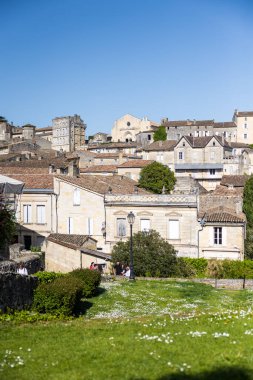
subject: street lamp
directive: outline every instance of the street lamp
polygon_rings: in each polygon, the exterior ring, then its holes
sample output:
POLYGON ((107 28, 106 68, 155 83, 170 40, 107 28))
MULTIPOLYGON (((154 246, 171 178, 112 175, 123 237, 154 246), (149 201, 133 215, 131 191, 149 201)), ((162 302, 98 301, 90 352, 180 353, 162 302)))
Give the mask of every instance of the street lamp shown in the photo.
POLYGON ((135 216, 133 212, 132 211, 127 215, 127 219, 130 226, 130 275, 129 279, 131 280, 135 280, 134 268, 133 257, 133 246, 132 229, 135 220, 135 216))
POLYGON ((199 223, 201 227, 202 228, 198 230, 198 259, 200 256, 200 249, 199 245, 200 245, 199 235, 200 231, 202 231, 206 223, 205 214, 203 217, 198 219, 198 223, 199 223))

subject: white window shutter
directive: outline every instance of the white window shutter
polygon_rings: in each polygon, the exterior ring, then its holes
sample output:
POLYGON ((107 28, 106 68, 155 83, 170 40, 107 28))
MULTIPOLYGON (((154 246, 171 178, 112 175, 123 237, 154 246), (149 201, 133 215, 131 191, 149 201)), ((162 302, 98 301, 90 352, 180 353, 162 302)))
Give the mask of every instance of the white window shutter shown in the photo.
POLYGON ((73 200, 73 204, 76 205, 80 205, 80 189, 76 188, 74 189, 73 200))
POLYGON ((150 228, 150 219, 141 219, 141 231, 144 232, 149 232, 150 228))
POLYGON ((88 235, 93 235, 93 218, 91 218, 89 217, 87 221, 87 229, 88 235))
POLYGON ((169 239, 179 239, 179 220, 169 220, 169 239))

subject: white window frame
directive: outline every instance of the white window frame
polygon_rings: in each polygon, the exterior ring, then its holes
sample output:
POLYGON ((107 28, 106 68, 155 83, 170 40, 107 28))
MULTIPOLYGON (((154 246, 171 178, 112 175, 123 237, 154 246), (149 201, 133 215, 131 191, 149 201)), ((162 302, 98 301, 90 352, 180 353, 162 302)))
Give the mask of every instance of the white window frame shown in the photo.
POLYGON ((247 139, 248 137, 248 135, 246 134, 244 134, 244 139, 247 139))
POLYGON ((79 188, 75 188, 73 192, 73 205, 76 206, 80 206, 80 199, 81 201, 80 197, 81 199, 80 194, 80 190, 79 188))
POLYGON ((149 232, 151 228, 150 229, 151 222, 150 224, 150 219, 149 219, 144 218, 140 219, 140 228, 141 232, 149 232))
POLYGON ((179 220, 177 219, 169 219, 168 231, 168 235, 170 240, 179 240, 180 238, 180 229, 179 220))
POLYGON ((214 245, 222 245, 223 243, 223 231, 222 227, 213 227, 213 241, 214 245))
POLYGON ((212 151, 210 153, 210 160, 214 160, 215 158, 215 153, 216 152, 212 151))
POLYGON ((89 217, 87 219, 87 234, 90 236, 94 235, 93 234, 93 218, 89 217))
POLYGON ((179 160, 183 160, 183 156, 184 156, 182 151, 179 151, 179 155, 178 156, 179 160))
POLYGON ((46 209, 45 205, 37 205, 36 209, 37 213, 36 212, 37 218, 37 224, 46 224, 46 209))
POLYGON ((23 223, 26 224, 31 224, 32 222, 32 205, 30 204, 24 204, 23 207, 23 223))
POLYGON ((116 221, 116 235, 119 237, 125 237, 127 233, 126 232, 127 226, 127 222, 126 218, 122 218, 124 217, 120 218, 117 218, 116 221))

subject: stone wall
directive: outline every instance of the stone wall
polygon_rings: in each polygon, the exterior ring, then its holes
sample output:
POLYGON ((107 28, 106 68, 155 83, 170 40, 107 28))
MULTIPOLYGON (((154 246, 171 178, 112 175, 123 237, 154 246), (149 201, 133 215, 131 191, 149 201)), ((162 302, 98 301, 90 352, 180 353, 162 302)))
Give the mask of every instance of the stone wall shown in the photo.
POLYGON ((8 272, 6 273, 0 273, 0 290, 1 288, 0 297, 0 308, 4 313, 6 310, 6 308, 9 308, 17 310, 21 310, 29 307, 32 303, 33 297, 33 293, 38 284, 38 280, 36 277, 19 275, 19 274, 8 272))
POLYGON ((23 262, 25 266, 28 271, 29 276, 30 275, 37 272, 43 268, 44 266, 42 258, 40 255, 34 255, 21 256, 15 260, 12 260, 0 261, 0 273, 7 272, 16 272, 20 262, 23 262))

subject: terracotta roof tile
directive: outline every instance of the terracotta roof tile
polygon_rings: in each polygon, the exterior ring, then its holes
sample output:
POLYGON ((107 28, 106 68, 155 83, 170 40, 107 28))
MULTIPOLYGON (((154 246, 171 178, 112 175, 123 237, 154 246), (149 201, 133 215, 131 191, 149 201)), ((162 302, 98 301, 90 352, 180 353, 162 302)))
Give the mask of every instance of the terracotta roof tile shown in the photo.
POLYGON ((130 160, 126 162, 125 162, 118 166, 118 168, 142 168, 154 162, 153 160, 149 160, 138 159, 134 160, 130 160))
POLYGON ((80 173, 92 173, 105 172, 116 173, 117 171, 117 166, 115 165, 94 165, 89 167, 80 169, 80 173))
POLYGON ((244 187, 245 183, 248 178, 248 176, 246 175, 224 175, 221 180, 220 184, 223 186, 225 186, 244 187))
POLYGON ((230 188, 226 186, 217 185, 215 189, 211 194, 210 196, 241 196, 242 198, 243 194, 243 187, 236 187, 230 188))
POLYGON ((88 150, 96 149, 101 148, 101 149, 112 148, 133 148, 137 147, 137 143, 135 142, 127 143, 129 142, 114 142, 110 143, 103 143, 95 145, 95 144, 88 147, 88 150))
POLYGON ((253 111, 245 111, 241 112, 237 112, 236 115, 236 116, 241 117, 245 117, 249 116, 252 117, 253 115, 253 111))
POLYGON ((24 174, 9 174, 9 177, 21 181, 25 183, 24 189, 48 189, 52 190, 54 188, 53 177, 55 177, 51 174, 44 175, 24 174))
POLYGON ((192 120, 188 119, 186 120, 180 120, 168 121, 164 121, 162 124, 166 127, 186 126, 211 126, 214 124, 214 120, 192 120))
POLYGON ((228 122, 216 122, 213 124, 214 128, 236 128, 236 124, 234 122, 230 121, 228 122))
POLYGON ((176 140, 168 140, 164 141, 158 141, 154 142, 147 146, 148 147, 143 148, 144 151, 173 151, 175 146, 176 146, 177 142, 176 140))
POLYGON ((70 248, 77 249, 82 247, 84 243, 89 239, 87 238, 94 240, 92 241, 96 242, 96 240, 92 238, 87 235, 67 234, 51 233, 47 238, 48 241, 54 242, 65 246, 70 248))
POLYGON ((215 138, 222 146, 230 147, 227 141, 225 140, 220 136, 210 136, 198 137, 188 136, 184 136, 180 139, 184 138, 188 141, 193 148, 203 148, 209 143, 211 139, 215 138))
POLYGON ((221 206, 216 208, 207 210, 208 211, 203 214, 199 215, 200 217, 204 217, 207 223, 214 223, 212 222, 219 223, 240 223, 245 222, 246 219, 244 214, 242 213, 236 213, 232 210, 221 206))
POLYGON ((48 174, 49 169, 48 168, 48 167, 37 168, 33 167, 12 166, 6 166, 2 167, 0 164, 0 173, 4 175, 8 175, 9 173, 10 177, 12 174, 39 174, 48 174))
MULTIPOLYGON (((64 176, 56 175, 55 178, 74 185, 79 186, 83 188, 103 195, 108 193, 110 189, 112 194, 134 194, 137 186, 138 186, 138 182, 135 181, 124 176, 115 175, 111 176, 101 175, 95 176, 97 175, 81 175, 79 178, 77 177, 64 176)), ((139 194, 150 194, 149 192, 143 189, 139 188, 138 189, 139 194)))

